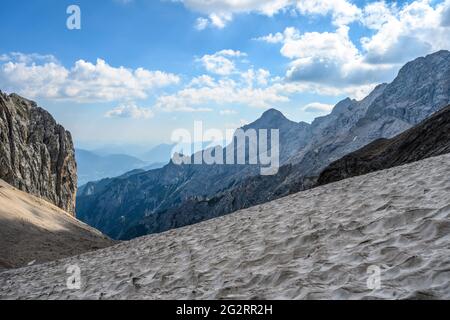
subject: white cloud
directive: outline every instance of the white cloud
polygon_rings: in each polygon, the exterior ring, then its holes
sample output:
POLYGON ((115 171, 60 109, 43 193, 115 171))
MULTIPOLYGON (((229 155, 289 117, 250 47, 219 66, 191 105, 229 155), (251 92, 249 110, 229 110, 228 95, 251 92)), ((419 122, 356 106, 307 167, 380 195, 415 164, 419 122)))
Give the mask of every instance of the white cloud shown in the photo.
POLYGON ((211 73, 224 76, 232 74, 236 69, 235 63, 234 59, 237 58, 246 56, 246 54, 239 51, 229 50, 223 50, 210 55, 205 55, 199 59, 198 59, 202 64, 207 71, 211 73))
POLYGON ((226 25, 228 22, 232 20, 232 16, 230 14, 224 13, 213 13, 209 15, 210 23, 211 25, 216 27, 220 29, 223 29, 226 25))
POLYGON ((302 34, 297 37, 286 38, 281 49, 281 54, 286 57, 292 59, 291 65, 286 74, 287 80, 309 83, 316 83, 330 86, 341 87, 374 84, 382 82, 388 77, 392 76, 394 72, 394 68, 390 65, 384 65, 374 66, 365 62, 363 57, 351 40, 348 34, 349 28, 344 26, 337 29, 336 32, 310 32, 302 34))
POLYGON ((270 33, 269 35, 260 37, 253 39, 253 40, 266 42, 271 44, 282 43, 287 40, 292 39, 297 39, 300 37, 300 33, 296 28, 292 27, 287 27, 282 33, 278 32, 274 34, 270 33))
POLYGON ((223 109, 225 110, 220 110, 219 113, 221 115, 233 115, 237 114, 237 111, 236 110, 228 109, 223 109))
POLYGON ((47 55, 40 54, 36 53, 26 54, 19 52, 10 52, 12 53, 4 54, 0 55, 0 61, 14 61, 20 63, 24 63, 28 64, 33 63, 49 63, 53 62, 54 63, 58 63, 58 61, 54 56, 49 54, 47 55))
POLYGON ((360 8, 353 4, 347 0, 297 0, 297 8, 300 13, 304 15, 332 15, 333 23, 338 26, 346 25, 359 19, 361 12, 360 8))
POLYGON ((214 79, 213 82, 203 86, 188 86, 171 95, 167 95, 159 97, 155 107, 161 110, 170 112, 177 111, 212 111, 212 106, 222 106, 239 104, 245 106, 261 108, 268 108, 274 106, 275 104, 289 101, 288 95, 286 95, 282 86, 261 86, 255 87, 249 84, 245 78, 241 76, 237 81, 227 77, 219 79, 214 79))
POLYGON ((268 35, 252 39, 258 41, 263 41, 269 43, 275 44, 276 43, 282 43, 284 39, 284 37, 282 33, 278 32, 274 34, 271 33, 268 35))
POLYGON ((251 69, 241 73, 241 76, 246 83, 247 83, 248 87, 253 87, 254 85, 261 86, 265 86, 269 83, 270 73, 268 70, 262 69, 261 68, 257 70, 251 69))
POLYGON ((327 114, 331 112, 332 111, 334 106, 329 104, 325 104, 316 102, 305 105, 302 109, 304 111, 310 113, 318 113, 323 114, 323 113, 327 114))
POLYGON ((174 0, 178 2, 181 2, 188 8, 194 11, 209 15, 212 14, 229 14, 242 13, 257 12, 266 15, 271 16, 288 6, 292 4, 292 0, 216 0, 174 0))
POLYGON ((151 71, 143 68, 131 69, 123 67, 112 67, 101 59, 97 59, 96 64, 79 59, 71 68, 67 68, 62 65, 52 56, 45 56, 33 54, 29 55, 16 53, 2 56, 3 61, 0 65, 0 86, 6 91, 19 93, 31 98, 64 99, 79 102, 111 101, 127 99, 146 99, 154 89, 179 83, 180 78, 176 75, 159 71, 151 71))
POLYGON ((207 0, 171 0, 177 2, 182 2, 187 8, 205 15, 202 19, 201 29, 196 28, 201 31, 209 25, 222 29, 233 19, 233 15, 247 13, 255 13, 268 16, 272 16, 282 11, 288 12, 292 15, 299 13, 305 15, 330 15, 336 25, 345 25, 357 20, 361 13, 360 9, 348 0, 207 0))
POLYGON ((201 17, 197 18, 194 27, 199 31, 205 30, 206 28, 210 27, 214 27, 220 29, 222 29, 226 27, 227 23, 231 21, 232 19, 232 15, 225 13, 211 13, 207 18, 203 17, 201 17))
POLYGON ((361 22, 367 27, 371 29, 378 30, 386 23, 394 19, 394 13, 397 9, 396 2, 388 4, 384 1, 376 1, 378 2, 373 2, 366 5, 363 11, 363 14, 361 18, 361 22))
POLYGON ((126 105, 121 105, 113 109, 108 111, 105 115, 106 117, 115 118, 124 118, 143 119, 147 119, 151 118, 155 115, 154 114, 151 109, 139 107, 134 104, 124 104, 126 105))
POLYGON ((208 19, 206 19, 201 17, 197 19, 195 24, 195 28, 200 31, 206 29, 209 23, 208 19))
POLYGON ((287 82, 278 77, 272 78, 267 70, 261 69, 250 69, 243 71, 236 70, 236 72, 229 76, 218 76, 217 78, 207 75, 202 75, 193 79, 183 88, 173 94, 160 96, 154 105, 154 109, 169 112, 206 112, 211 111, 218 107, 225 108, 219 110, 226 110, 228 106, 241 106, 268 109, 266 108, 277 107, 281 104, 288 103, 293 95, 304 92, 335 96, 345 93, 357 97, 361 97, 369 92, 374 87, 370 85, 362 86, 348 86, 344 88, 337 89, 330 85, 320 85, 315 83, 293 82, 287 82))
POLYGON ((444 21, 450 6, 449 0, 433 6, 433 2, 426 0, 417 0, 400 8, 383 6, 382 4, 377 4, 378 10, 373 10, 373 6, 366 7, 366 17, 364 21, 368 27, 377 28, 377 32, 371 37, 366 37, 362 39, 362 46, 365 53, 365 60, 370 63, 375 64, 402 64, 411 59, 442 49, 450 49, 450 25, 445 25, 444 21), (384 23, 380 24, 370 23, 379 16, 382 11, 384 23), (375 18, 371 18, 373 14, 375 18))
POLYGON ((314 1, 298 3, 301 13, 319 14, 332 11, 337 26, 335 31, 327 32, 308 32, 302 33, 294 28, 287 28, 282 32, 260 37, 255 40, 281 44, 280 53, 291 60, 289 67, 286 73, 286 79, 312 87, 323 93, 335 91, 346 92, 352 92, 356 98, 360 97, 377 84, 382 82, 391 81, 401 66, 412 59, 443 49, 450 49, 450 19, 450 0, 440 3, 427 0, 419 0, 400 6, 394 3, 388 4, 383 1, 373 2, 359 10, 349 9, 348 13, 353 12, 352 16, 357 17, 362 24, 373 31, 373 35, 361 39, 361 45, 359 49, 349 36, 350 28, 343 21, 348 19, 338 18, 342 8, 349 7, 343 2, 337 1, 333 4, 328 1, 314 1))
POLYGON ((198 86, 206 86, 211 87, 215 86, 215 79, 208 75, 200 75, 202 76, 195 77, 192 79, 189 85, 189 86, 193 87, 198 86))
POLYGON ((302 34, 298 32, 298 36, 284 39, 284 44, 281 50, 282 55, 291 59, 304 59, 313 57, 322 58, 326 58, 336 60, 346 60, 350 57, 353 57, 359 52, 351 41, 348 35, 349 27, 341 27, 335 32, 326 32, 322 33, 316 32, 310 32, 302 34))

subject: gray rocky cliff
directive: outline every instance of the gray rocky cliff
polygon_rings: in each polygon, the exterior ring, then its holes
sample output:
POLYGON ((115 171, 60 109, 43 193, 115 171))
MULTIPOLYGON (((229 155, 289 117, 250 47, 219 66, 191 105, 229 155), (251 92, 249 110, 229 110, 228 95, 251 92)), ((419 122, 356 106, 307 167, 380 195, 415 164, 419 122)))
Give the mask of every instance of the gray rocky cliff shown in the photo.
POLYGON ((48 112, 37 106, 35 102, 23 98, 15 94, 8 95, 0 91, 0 178, 16 188, 49 201, 69 213, 75 216, 75 206, 77 186, 77 181, 75 153, 71 134, 58 124, 48 112))

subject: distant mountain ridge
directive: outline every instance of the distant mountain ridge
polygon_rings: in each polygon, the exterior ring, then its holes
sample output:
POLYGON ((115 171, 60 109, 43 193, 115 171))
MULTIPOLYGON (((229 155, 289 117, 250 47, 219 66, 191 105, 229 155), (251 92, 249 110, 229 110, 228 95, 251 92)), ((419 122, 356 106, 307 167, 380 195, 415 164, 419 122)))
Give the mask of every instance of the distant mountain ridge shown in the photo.
POLYGON ((316 119, 311 125, 289 121, 276 110, 270 110, 246 128, 266 126, 280 129, 280 148, 281 166, 279 175, 271 177, 262 177, 257 174, 257 166, 177 166, 170 164, 159 170, 135 175, 123 180, 113 180, 98 193, 79 198, 77 212, 87 222, 114 237, 128 238, 153 232, 159 232, 208 219, 310 187, 323 169, 332 162, 380 138, 390 138, 412 127, 450 103, 450 51, 440 51, 426 57, 416 59, 403 67, 393 83, 378 85, 371 94, 361 101, 346 99, 337 104, 330 115, 316 119))
MULTIPOLYGON (((102 228, 109 235, 119 239, 124 231, 128 229, 129 224, 137 222, 146 215, 173 207, 192 197, 212 196, 221 191, 237 184, 246 178, 260 173, 259 165, 198 165, 194 164, 188 165, 177 165, 172 162, 162 168, 134 175, 126 179, 119 178, 98 182, 103 186, 99 189, 91 184, 89 189, 85 189, 88 193, 79 193, 78 200, 77 214, 80 219, 88 224, 102 228), (91 214, 94 210, 97 214, 91 214), (108 203, 103 202, 105 199, 108 203)), ((258 129, 263 126, 267 129, 279 129, 281 141, 291 141, 293 145, 300 145, 304 142, 292 138, 308 134, 308 125, 304 123, 299 124, 286 119, 279 111, 268 110, 258 120, 243 129, 258 129)), ((297 148, 284 143, 280 147, 281 162, 286 161, 291 154, 292 150, 297 148)))
POLYGON ((140 158, 145 161, 152 163, 163 163, 167 164, 170 160, 172 155, 172 151, 175 145, 173 144, 161 144, 152 148, 151 150, 140 155, 140 158))
POLYGON ((159 168, 165 165, 165 163, 150 163, 129 155, 123 154, 99 155, 94 152, 81 149, 76 149, 76 158, 78 166, 78 175, 79 185, 81 186, 89 182, 96 181, 106 178, 111 178, 116 177, 133 170, 138 169, 152 169, 159 168))

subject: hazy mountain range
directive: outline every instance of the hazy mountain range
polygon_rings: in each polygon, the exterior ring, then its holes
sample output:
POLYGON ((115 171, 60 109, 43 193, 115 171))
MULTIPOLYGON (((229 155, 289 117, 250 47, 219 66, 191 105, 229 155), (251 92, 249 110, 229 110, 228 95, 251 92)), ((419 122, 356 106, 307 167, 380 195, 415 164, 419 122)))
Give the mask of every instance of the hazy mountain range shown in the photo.
POLYGON ((91 181, 95 181, 110 177, 116 177, 136 169, 140 169, 144 171, 162 167, 167 164, 170 158, 165 162, 148 162, 129 155, 123 154, 99 155, 94 152, 81 149, 76 149, 76 158, 78 169, 78 185, 81 186, 91 181))
MULTIPOLYGON (((170 162, 174 150, 175 144, 160 144, 145 152, 130 152, 135 148, 117 147, 107 147, 90 150, 92 151, 79 148, 76 149, 76 159, 78 167, 78 185, 81 187, 90 182, 95 182, 102 179, 118 177, 130 172, 136 173, 161 168, 170 162), (132 153, 126 153, 127 151, 132 153)), ((188 150, 194 150, 194 144, 186 144, 183 149, 187 154, 193 154, 188 150)), ((203 142, 203 148, 210 144, 210 142, 203 142)))

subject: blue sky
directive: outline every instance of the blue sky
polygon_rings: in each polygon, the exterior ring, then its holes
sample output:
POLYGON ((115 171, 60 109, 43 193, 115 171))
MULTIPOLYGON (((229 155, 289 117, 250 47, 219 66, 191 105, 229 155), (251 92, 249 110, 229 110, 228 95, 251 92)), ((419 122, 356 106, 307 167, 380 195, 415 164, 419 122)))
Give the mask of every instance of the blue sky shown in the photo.
POLYGON ((170 141, 171 132, 178 128, 192 129, 194 120, 203 120, 205 126, 218 129, 235 128, 258 117, 268 108, 277 108, 294 121, 310 121, 329 112, 334 104, 345 97, 362 98, 378 83, 391 81, 404 63, 414 58, 442 49, 450 49, 450 0, 435 1, 421 0, 411 1, 291 0, 176 0, 114 0, 84 1, 43 0, 37 1, 3 0, 0 16, 0 90, 18 93, 36 101, 53 114, 58 121, 71 131, 78 146, 93 148, 109 144, 140 144, 148 146, 170 141), (70 30, 65 26, 69 15, 65 12, 69 5, 78 5, 81 11, 81 30, 70 30))

